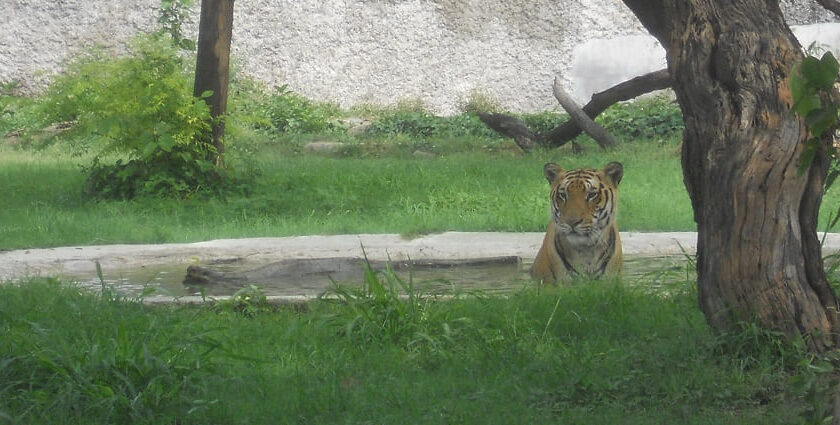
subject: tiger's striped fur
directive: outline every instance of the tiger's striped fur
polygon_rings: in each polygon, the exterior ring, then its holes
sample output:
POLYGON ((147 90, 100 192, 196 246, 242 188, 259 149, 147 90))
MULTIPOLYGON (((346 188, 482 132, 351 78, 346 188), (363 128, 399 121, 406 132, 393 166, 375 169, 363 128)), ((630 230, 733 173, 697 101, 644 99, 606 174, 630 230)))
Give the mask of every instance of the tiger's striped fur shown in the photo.
POLYGON ((602 170, 585 168, 566 171, 553 163, 545 164, 544 173, 551 186, 550 194, 551 216, 543 242, 530 272, 534 278, 551 283, 568 280, 580 276, 591 278, 598 278, 604 275, 615 275, 619 273, 623 262, 621 242, 616 220, 617 208, 616 189, 623 175, 623 166, 617 162, 611 162, 602 170))

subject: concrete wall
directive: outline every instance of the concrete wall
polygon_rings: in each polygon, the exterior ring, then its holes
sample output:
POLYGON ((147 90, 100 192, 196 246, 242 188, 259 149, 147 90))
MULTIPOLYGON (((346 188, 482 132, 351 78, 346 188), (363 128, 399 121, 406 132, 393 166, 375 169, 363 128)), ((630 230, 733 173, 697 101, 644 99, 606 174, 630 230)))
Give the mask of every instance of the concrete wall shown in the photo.
MULTIPOLYGON (((288 84, 292 89, 314 99, 334 101, 346 106, 361 103, 391 104, 403 99, 420 99, 438 113, 452 113, 474 90, 490 96, 512 111, 531 111, 557 107, 550 90, 554 75, 559 73, 574 94, 582 100, 612 79, 622 79, 662 65, 659 50, 634 17, 619 0, 533 0, 526 2, 495 0, 252 0, 236 2, 233 47, 237 71, 272 85, 288 84), (640 51, 627 46, 644 46, 640 51)), ((0 0, 0 81, 18 81, 29 92, 42 88, 67 60, 86 47, 97 43, 116 47, 135 34, 155 28, 158 0, 0 0)), ((811 0, 782 1, 790 24, 828 22, 833 17, 811 0)), ((196 26, 194 21, 188 28, 193 34, 196 26)), ((197 5, 192 19, 198 19, 197 5)))

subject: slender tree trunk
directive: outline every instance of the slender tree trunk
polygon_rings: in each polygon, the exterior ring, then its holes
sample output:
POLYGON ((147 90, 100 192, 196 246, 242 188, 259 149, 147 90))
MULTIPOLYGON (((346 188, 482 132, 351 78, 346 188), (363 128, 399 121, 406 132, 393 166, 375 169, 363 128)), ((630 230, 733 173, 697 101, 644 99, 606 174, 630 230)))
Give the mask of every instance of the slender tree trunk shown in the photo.
POLYGON ((838 299, 826 281, 816 229, 817 215, 829 161, 822 152, 803 175, 797 173, 800 156, 809 132, 800 118, 791 114, 790 76, 793 65, 803 58, 801 48, 786 24, 777 2, 762 0, 624 0, 645 26, 665 46, 671 79, 685 122, 682 162, 684 181, 690 196, 698 229, 698 286, 700 306, 711 326, 725 330, 738 321, 758 320, 763 326, 781 331, 792 338, 803 336, 812 351, 821 351, 837 341, 838 299))
POLYGON ((207 91, 212 91, 212 95, 204 99, 209 107, 213 119, 212 130, 213 144, 216 151, 207 158, 213 160, 217 165, 221 165, 224 152, 224 145, 223 141, 225 129, 224 118, 226 111, 229 74, 229 60, 233 21, 233 8, 234 0, 202 0, 200 17, 194 92, 194 96, 200 96, 207 91))

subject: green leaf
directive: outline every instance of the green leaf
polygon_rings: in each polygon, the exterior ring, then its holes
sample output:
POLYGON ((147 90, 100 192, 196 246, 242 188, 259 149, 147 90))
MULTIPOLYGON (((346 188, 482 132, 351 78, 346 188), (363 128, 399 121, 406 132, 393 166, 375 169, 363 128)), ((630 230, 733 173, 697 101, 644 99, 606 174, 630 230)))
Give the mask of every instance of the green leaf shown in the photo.
POLYGON ((806 57, 801 66, 802 75, 810 86, 824 90, 830 89, 837 77, 836 61, 831 57, 826 58, 827 54, 823 57, 827 59, 825 63, 813 57, 806 57))
POLYGON ((820 137, 828 130, 837 123, 837 111, 835 106, 830 105, 825 108, 813 110, 806 116, 805 121, 811 133, 815 137, 820 137))
POLYGON ((805 79, 802 75, 800 67, 797 67, 792 74, 790 80, 790 88, 794 104, 794 110, 797 104, 799 104, 804 96, 809 93, 805 79))
POLYGON ((818 150, 818 144, 816 139, 811 139, 806 142, 805 147, 802 152, 799 160, 798 169, 798 174, 799 176, 803 175, 810 166, 812 162, 814 157, 818 150))
POLYGON ((794 104, 793 109, 795 112, 804 117, 808 116, 812 111, 817 110, 821 108, 821 102, 820 97, 816 94, 810 94, 812 95, 805 96, 801 98, 794 104))
POLYGON ((207 90, 203 92, 202 92, 200 96, 198 96, 202 99, 205 99, 210 97, 212 96, 214 92, 211 90, 207 90))
POLYGON ((172 135, 168 134, 164 134, 159 137, 158 141, 158 145, 160 149, 166 152, 171 152, 176 143, 175 139, 172 135))
POLYGON ((155 152, 158 148, 156 144, 154 143, 148 143, 143 146, 142 151, 142 157, 144 158, 148 158, 152 157, 155 152))
POLYGON ((830 51, 824 54, 820 60, 823 69, 828 73, 834 76, 833 82, 837 77, 840 70, 840 64, 830 51))

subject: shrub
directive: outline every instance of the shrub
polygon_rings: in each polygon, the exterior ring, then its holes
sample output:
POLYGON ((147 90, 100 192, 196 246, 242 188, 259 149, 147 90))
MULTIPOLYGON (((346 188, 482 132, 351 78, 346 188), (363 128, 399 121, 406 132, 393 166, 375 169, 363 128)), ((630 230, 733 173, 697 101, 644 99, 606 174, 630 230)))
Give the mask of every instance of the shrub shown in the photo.
POLYGON ((458 100, 458 110, 463 113, 475 114, 480 113, 496 113, 503 112, 503 108, 500 101, 492 96, 482 91, 476 90, 472 90, 466 98, 458 100))
POLYGON ((296 134, 324 132, 333 129, 330 119, 337 114, 325 105, 319 105, 290 90, 284 85, 275 89, 264 108, 273 128, 280 132, 296 134))
POLYGON ((93 150, 94 156, 93 164, 86 169, 88 176, 87 189, 91 195, 119 198, 147 195, 184 197, 201 190, 218 190, 225 179, 226 172, 211 161, 215 152, 211 137, 209 109, 203 100, 192 96, 192 82, 184 60, 177 53, 177 49, 166 36, 153 35, 140 38, 130 44, 128 55, 114 58, 102 51, 94 51, 69 66, 67 73, 56 80, 44 97, 43 112, 50 122, 74 121, 74 147, 79 151, 93 150))
POLYGON ((464 113, 447 117, 437 116, 421 109, 396 109, 381 116, 370 125, 367 134, 371 136, 391 136, 400 134, 416 138, 445 138, 468 137, 473 138, 494 139, 500 137, 495 132, 484 125, 474 113, 464 113))
POLYGON ((681 111, 678 106, 665 97, 655 97, 640 99, 633 102, 620 103, 612 106, 605 111, 596 120, 611 133, 627 141, 639 139, 651 140, 656 139, 679 138, 684 128, 681 111))

